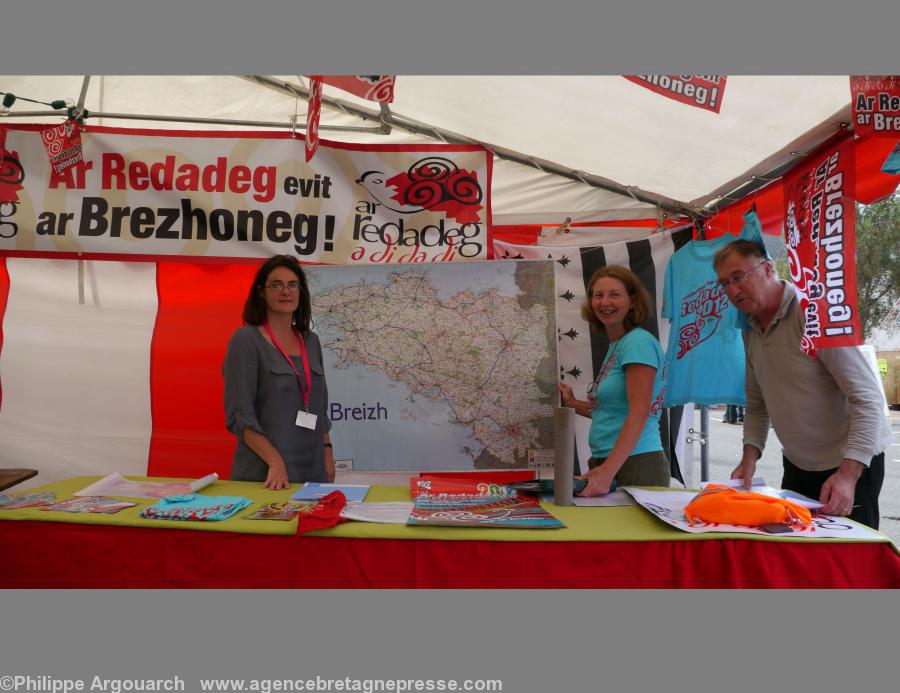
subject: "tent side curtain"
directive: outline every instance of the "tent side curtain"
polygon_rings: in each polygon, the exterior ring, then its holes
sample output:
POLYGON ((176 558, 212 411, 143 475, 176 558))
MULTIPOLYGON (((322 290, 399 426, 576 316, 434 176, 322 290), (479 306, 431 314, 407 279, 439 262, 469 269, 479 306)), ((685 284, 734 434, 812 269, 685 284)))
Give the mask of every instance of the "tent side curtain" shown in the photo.
MULTIPOLYGON (((3 340, 4 336, 3 329, 3 322, 7 306, 9 291, 9 276, 6 263, 6 258, 0 256, 0 359, 2 359, 3 351, 3 340)), ((3 395, 3 389, 2 370, 0 370, 0 411, 2 411, 3 395)))
POLYGON ((159 304, 151 349, 150 393, 153 417, 147 473, 152 476, 201 477, 215 470, 223 479, 229 476, 235 440, 225 428, 223 404, 224 386, 221 369, 229 337, 241 324, 241 311, 258 265, 161 263, 157 267, 157 285, 159 304))
MULTIPOLYGON (((230 334, 241 324, 241 310, 257 266, 250 263, 84 261, 84 303, 79 303, 79 260, 5 258, 0 270, 0 307, 7 296, 0 367, 4 398, 0 410, 0 437, 4 442, 4 465, 40 468, 39 484, 75 476, 118 473, 170 477, 198 477, 214 471, 227 478, 236 440, 225 428, 221 366, 230 334)), ((546 249, 531 245, 535 258, 552 250, 558 282, 571 287, 571 295, 557 296, 557 304, 566 306, 566 319, 557 324, 568 349, 577 331, 580 347, 577 361, 566 360, 567 378, 586 384, 593 375, 593 359, 588 327, 576 312, 584 294, 585 252, 590 261, 636 265, 650 286, 660 287, 666 262, 676 246, 691 237, 689 225, 680 229, 647 234, 633 241, 610 243, 605 249, 569 247, 546 249)))

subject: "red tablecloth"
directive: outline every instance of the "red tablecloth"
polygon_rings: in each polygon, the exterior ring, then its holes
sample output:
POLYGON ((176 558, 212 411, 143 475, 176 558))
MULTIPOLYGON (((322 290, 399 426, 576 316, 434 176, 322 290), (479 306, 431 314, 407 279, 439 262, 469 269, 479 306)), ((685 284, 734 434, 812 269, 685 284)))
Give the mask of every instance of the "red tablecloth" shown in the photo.
POLYGON ((573 542, 515 542, 412 540, 276 536, 84 525, 55 522, 0 522, 0 588, 666 588, 900 588, 900 559, 888 543, 763 542, 750 539, 713 539, 698 541, 573 542))

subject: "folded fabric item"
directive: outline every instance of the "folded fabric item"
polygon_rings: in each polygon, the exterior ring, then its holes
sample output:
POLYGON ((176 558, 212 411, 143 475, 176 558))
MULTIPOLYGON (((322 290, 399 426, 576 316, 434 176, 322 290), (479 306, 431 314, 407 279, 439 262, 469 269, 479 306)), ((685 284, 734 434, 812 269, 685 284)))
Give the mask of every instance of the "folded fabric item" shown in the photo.
POLYGON ((163 498, 155 504, 144 509, 140 513, 141 517, 152 519, 195 521, 220 521, 228 518, 251 504, 251 500, 244 497, 214 496, 205 496, 198 494, 184 494, 163 498))
POLYGON ((298 521, 298 536, 314 530, 332 527, 347 520, 339 516, 341 511, 347 504, 346 498, 341 491, 333 491, 319 500, 311 509, 300 513, 298 521))
POLYGON ((811 524, 811 515, 808 509, 786 500, 753 492, 742 491, 722 485, 711 484, 693 498, 684 509, 686 518, 691 525, 697 520, 709 523, 740 525, 753 527, 770 524, 783 524, 791 526, 807 526, 811 524))

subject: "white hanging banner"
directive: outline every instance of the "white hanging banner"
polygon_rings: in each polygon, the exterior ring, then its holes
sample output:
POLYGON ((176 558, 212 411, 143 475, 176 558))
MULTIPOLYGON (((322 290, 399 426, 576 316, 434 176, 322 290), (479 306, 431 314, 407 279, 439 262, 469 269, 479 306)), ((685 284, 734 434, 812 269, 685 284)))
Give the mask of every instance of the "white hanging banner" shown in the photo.
POLYGON ((178 256, 194 258, 258 258, 291 253, 310 263, 439 262, 489 258, 491 154, 481 147, 465 145, 357 145, 321 140, 315 160, 306 163, 302 138, 279 132, 196 132, 87 127, 81 132, 84 160, 62 171, 51 167, 41 136, 46 125, 7 126, 0 191, 0 254, 77 257, 79 253, 95 257, 178 256))

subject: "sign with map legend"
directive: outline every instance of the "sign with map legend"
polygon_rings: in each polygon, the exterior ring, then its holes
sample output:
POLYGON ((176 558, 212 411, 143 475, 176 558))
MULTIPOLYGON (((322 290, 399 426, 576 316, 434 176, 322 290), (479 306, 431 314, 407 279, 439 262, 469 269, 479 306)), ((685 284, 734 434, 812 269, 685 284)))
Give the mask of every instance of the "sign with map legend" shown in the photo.
POLYGON ((557 399, 558 374, 554 304, 554 277, 552 261, 524 261, 374 266, 314 267, 306 269, 312 297, 313 328, 322 341, 329 396, 329 416, 333 425, 331 436, 338 458, 351 459, 353 471, 520 469, 554 449, 553 414, 557 399))

